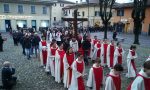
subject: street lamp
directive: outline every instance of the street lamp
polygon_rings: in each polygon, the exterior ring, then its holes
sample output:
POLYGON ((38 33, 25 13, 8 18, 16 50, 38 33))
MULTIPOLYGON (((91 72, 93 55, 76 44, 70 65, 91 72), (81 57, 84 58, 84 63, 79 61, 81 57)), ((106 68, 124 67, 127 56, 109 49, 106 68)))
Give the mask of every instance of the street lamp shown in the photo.
POLYGON ((86 1, 88 5, 88 29, 87 29, 89 32, 89 0, 86 0, 86 1))

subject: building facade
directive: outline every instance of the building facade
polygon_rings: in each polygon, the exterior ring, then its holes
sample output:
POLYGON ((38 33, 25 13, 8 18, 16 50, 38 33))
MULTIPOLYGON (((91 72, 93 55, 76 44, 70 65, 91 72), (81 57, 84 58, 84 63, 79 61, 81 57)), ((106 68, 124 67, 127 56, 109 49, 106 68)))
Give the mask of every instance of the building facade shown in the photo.
POLYGON ((52 4, 53 3, 47 2, 49 3, 45 2, 29 2, 31 1, 12 2, 9 0, 8 1, 7 3, 7 0, 2 0, 4 1, 0 1, 0 28, 1 32, 5 31, 9 31, 11 27, 12 30, 17 30, 18 27, 25 28, 29 28, 27 27, 34 28, 37 30, 41 27, 49 27, 50 25, 50 8, 52 4))

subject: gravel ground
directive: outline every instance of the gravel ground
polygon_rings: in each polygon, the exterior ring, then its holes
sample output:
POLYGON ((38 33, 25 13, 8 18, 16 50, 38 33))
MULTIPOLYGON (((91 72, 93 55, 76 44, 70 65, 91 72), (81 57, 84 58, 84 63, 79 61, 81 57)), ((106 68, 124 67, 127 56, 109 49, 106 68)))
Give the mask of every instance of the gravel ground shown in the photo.
MULTIPOLYGON (((59 84, 55 82, 53 77, 47 75, 44 71, 45 70, 39 67, 40 65, 39 60, 33 57, 31 60, 27 60, 27 58, 22 54, 22 50, 20 44, 19 46, 15 46, 13 45, 13 41, 9 35, 7 34, 3 34, 3 37, 7 37, 7 41, 4 44, 4 52, 0 52, 0 67, 2 67, 2 63, 7 60, 8 61, 12 62, 13 64, 12 66, 16 68, 16 76, 18 77, 18 81, 17 85, 12 89, 15 90, 67 90, 63 88, 63 83, 59 84)), ((141 40, 142 44, 142 45, 137 47, 137 50, 138 58, 136 62, 136 64, 138 71, 140 70, 141 66, 145 60, 149 55, 150 53, 150 49, 149 45, 150 39, 144 39, 148 37, 143 37, 141 38, 145 40, 141 40)), ((132 41, 132 39, 130 39, 130 35, 121 35, 119 36, 123 36, 127 37, 127 39, 124 43, 123 46, 126 52, 125 53, 124 62, 123 60, 123 65, 125 69, 122 75, 122 90, 126 90, 127 85, 129 84, 131 80, 130 80, 125 77, 126 72, 126 56, 128 52, 128 48, 129 48, 132 41)), ((104 67, 104 71, 105 75, 109 73, 109 69, 105 68, 104 67)), ((88 75, 89 69, 91 66, 91 65, 87 67, 86 68, 86 72, 88 75)), ((87 76, 85 76, 85 83, 87 79, 87 76)), ((96 35, 94 32, 93 36, 96 35)), ((103 35, 99 35, 100 37, 103 35)), ((111 35, 110 33, 109 38, 111 35)), ((88 90, 87 87, 86 90, 88 90)), ((1 86, 1 81, 0 83, 1 86)), ((1 80, 1 77, 0 79, 1 80)))

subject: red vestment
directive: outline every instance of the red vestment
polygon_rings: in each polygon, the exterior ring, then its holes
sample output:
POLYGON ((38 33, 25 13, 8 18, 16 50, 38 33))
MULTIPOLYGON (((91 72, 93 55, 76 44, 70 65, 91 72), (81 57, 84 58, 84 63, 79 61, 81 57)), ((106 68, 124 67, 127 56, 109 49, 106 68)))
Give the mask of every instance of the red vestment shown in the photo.
MULTIPOLYGON (((47 59, 47 50, 42 50, 43 62, 44 65, 46 65, 47 59)), ((41 41, 42 46, 47 46, 47 42, 45 41, 41 41)))
POLYGON ((75 57, 74 53, 70 54, 66 54, 67 61, 70 67, 69 70, 69 86, 71 84, 72 72, 72 70, 71 66, 74 61, 74 55, 75 57))
POLYGON ((110 67, 113 67, 114 61, 114 52, 115 48, 114 50, 114 45, 110 45, 110 67))
POLYGON ((109 74, 108 76, 112 77, 113 82, 116 88, 116 90, 121 90, 121 77, 119 76, 114 76, 109 74))
POLYGON ((104 44, 104 63, 106 63, 106 62, 107 58, 106 60, 107 56, 107 50, 108 44, 104 44))
POLYGON ((93 71, 95 79, 96 89, 96 90, 100 90, 101 84, 102 86, 103 76, 103 68, 101 67, 97 68, 93 67, 93 71))
MULTIPOLYGON (((81 76, 77 78, 78 84, 78 90, 85 90, 84 81, 82 76, 81 76)), ((84 62, 82 60, 82 63, 78 63, 76 60, 77 70, 77 71, 81 73, 82 74, 84 70, 84 62)))
POLYGON ((97 45, 98 50, 97 53, 97 57, 101 58, 100 57, 101 49, 100 50, 101 44, 99 42, 97 45))
POLYGON ((58 50, 58 53, 60 57, 60 78, 64 77, 63 76, 64 70, 63 58, 65 54, 65 51, 63 50, 58 50))
POLYGON ((118 55, 118 64, 122 64, 122 48, 119 48, 118 51, 120 55, 119 57, 118 55))

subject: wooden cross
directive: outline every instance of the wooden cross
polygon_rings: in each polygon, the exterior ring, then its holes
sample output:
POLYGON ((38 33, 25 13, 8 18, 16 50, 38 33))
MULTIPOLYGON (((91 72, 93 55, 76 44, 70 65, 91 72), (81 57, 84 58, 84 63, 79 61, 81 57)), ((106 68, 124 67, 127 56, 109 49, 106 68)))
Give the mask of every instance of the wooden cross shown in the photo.
POLYGON ((74 12, 74 18, 62 18, 63 22, 64 21, 72 22, 73 21, 74 35, 74 37, 78 38, 76 37, 78 36, 77 33, 78 25, 77 27, 78 23, 76 22, 80 21, 84 22, 82 21, 88 21, 88 19, 86 18, 77 18, 77 11, 79 10, 75 9, 74 12))

